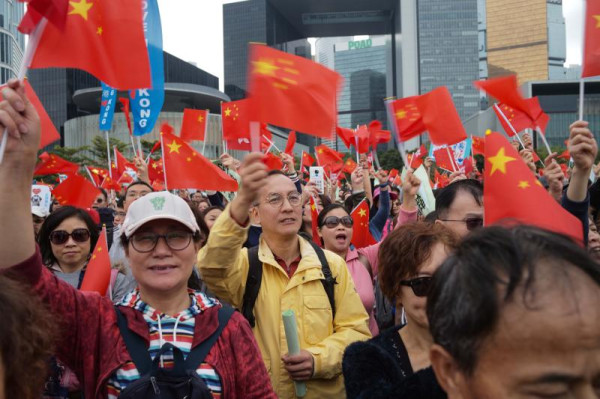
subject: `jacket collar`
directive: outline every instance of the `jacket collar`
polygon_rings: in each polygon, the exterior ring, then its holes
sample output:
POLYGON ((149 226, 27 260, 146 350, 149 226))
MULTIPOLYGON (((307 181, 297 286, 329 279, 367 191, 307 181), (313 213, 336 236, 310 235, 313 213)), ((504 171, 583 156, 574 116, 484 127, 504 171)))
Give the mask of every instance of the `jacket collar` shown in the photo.
MULTIPOLYGON (((312 246, 307 242, 308 241, 297 234, 297 239, 299 240, 301 260, 298 266, 297 272, 313 268, 321 268, 320 262, 316 253, 312 246)), ((264 264, 268 264, 278 269, 287 276, 287 274, 275 259, 274 255, 263 237, 261 236, 259 244, 259 259, 264 264)))

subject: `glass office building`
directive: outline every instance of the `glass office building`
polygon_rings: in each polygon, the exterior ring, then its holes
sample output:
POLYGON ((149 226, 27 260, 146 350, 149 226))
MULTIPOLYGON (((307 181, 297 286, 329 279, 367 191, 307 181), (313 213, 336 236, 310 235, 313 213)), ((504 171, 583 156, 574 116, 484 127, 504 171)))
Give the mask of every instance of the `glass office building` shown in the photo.
POLYGON ((15 0, 0 0, 0 84, 4 84, 8 80, 17 76, 22 61, 24 50, 24 35, 18 32, 17 28, 24 14, 24 4, 15 0))
POLYGON ((470 116, 478 111, 480 107, 479 93, 472 87, 472 81, 480 79, 479 56, 478 8, 477 0, 418 0, 418 29, 419 51, 420 93, 426 93, 440 86, 446 85, 450 91, 459 114, 463 119, 470 116))

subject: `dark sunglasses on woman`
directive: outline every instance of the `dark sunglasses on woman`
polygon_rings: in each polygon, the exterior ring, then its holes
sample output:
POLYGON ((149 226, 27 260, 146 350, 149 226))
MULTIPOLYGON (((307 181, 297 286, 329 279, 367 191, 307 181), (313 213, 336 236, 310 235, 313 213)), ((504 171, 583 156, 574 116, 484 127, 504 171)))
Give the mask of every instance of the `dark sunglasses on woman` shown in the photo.
POLYGON ((88 241, 90 238, 90 232, 86 229, 80 228, 78 229, 74 229, 70 234, 66 231, 62 230, 56 230, 50 233, 49 237, 51 242, 56 245, 61 245, 67 242, 70 236, 75 242, 82 243, 88 241))
POLYGON ((466 227, 468 231, 472 231, 477 229, 483 227, 483 218, 479 217, 470 217, 463 220, 439 219, 442 221, 451 222, 461 222, 466 224, 466 227))
POLYGON ((411 288, 415 296, 422 297, 426 297, 429 291, 431 284, 432 277, 419 277, 409 280, 405 280, 400 282, 401 285, 412 287, 411 288))
POLYGON ((333 228, 337 227, 340 223, 345 227, 350 228, 353 226, 353 219, 349 216, 340 217, 334 216, 329 216, 324 219, 323 224, 325 226, 328 228, 333 228))

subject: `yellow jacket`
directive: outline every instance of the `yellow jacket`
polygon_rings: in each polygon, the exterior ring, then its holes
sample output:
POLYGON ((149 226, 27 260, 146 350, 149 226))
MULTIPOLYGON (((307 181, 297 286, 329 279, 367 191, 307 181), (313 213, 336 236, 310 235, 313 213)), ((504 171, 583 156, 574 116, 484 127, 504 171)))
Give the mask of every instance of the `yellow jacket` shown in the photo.
MULTIPOLYGON (((280 358, 288 352, 281 312, 292 308, 297 318, 300 346, 314 356, 314 376, 307 384, 307 398, 344 398, 345 394, 341 366, 344 350, 350 343, 369 339, 368 316, 356 291, 344 260, 333 252, 325 251, 332 274, 337 283, 334 288, 336 312, 333 321, 330 303, 320 280, 323 276, 318 258, 313 248, 303 238, 299 238, 301 258, 297 271, 290 279, 285 271, 276 261, 265 241, 261 238, 259 246, 259 258, 263 263, 263 272, 261 286, 254 310, 256 326, 253 330, 275 390, 280 398, 295 398, 295 388, 280 358)), ((213 226, 206 245, 200 252, 198 258, 199 271, 208 288, 225 301, 240 309, 249 267, 247 249, 241 248, 247 237, 247 228, 241 227, 231 217, 228 207, 220 216, 213 226)))

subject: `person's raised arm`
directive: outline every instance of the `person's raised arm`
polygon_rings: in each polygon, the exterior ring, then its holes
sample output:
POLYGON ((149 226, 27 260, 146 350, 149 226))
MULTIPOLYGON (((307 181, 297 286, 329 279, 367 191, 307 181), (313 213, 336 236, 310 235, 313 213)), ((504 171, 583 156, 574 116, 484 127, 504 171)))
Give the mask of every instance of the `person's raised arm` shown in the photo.
POLYGON ((0 237, 0 268, 6 268, 20 263, 31 257, 35 251, 35 244, 30 205, 31 184, 40 140, 40 121, 37 112, 26 96, 23 84, 16 80, 11 80, 2 91, 4 99, 0 104, 0 131, 8 135, 6 150, 3 161, 0 165, 0 237))
POLYGON ((588 181, 598 150, 597 144, 592 133, 588 127, 588 122, 582 121, 577 121, 570 126, 569 151, 573 160, 574 164, 567 192, 567 198, 572 201, 579 202, 584 201, 587 196, 587 191, 588 181))
POLYGON ((245 157, 239 171, 241 182, 241 186, 238 194, 231 203, 231 215, 234 220, 241 225, 247 224, 249 217, 248 213, 253 203, 257 198, 260 189, 264 186, 267 175, 267 167, 262 161, 263 155, 259 153, 251 153, 245 157))

